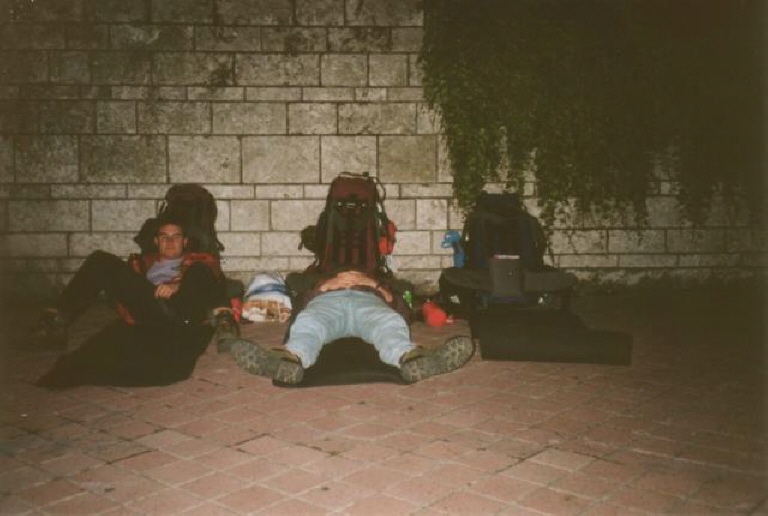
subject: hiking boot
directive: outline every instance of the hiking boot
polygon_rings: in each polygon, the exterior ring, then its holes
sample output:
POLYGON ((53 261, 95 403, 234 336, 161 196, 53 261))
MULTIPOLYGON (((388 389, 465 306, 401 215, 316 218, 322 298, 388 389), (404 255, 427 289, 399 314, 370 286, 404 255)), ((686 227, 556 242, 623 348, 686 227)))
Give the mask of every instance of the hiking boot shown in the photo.
POLYGON ((36 326, 33 330, 29 338, 30 344, 37 347, 52 349, 66 349, 68 338, 67 323, 64 317, 55 310, 48 309, 42 312, 39 318, 36 326))
POLYGON ((450 372, 462 366, 472 357, 475 347, 471 338, 467 336, 453 336, 436 349, 428 349, 419 347, 404 354, 400 361, 401 376, 408 383, 413 383, 436 375, 450 372))
POLYGON ((301 382, 304 374, 304 370, 298 357, 284 349, 265 349, 255 343, 242 339, 236 339, 231 342, 230 351, 236 363, 247 371, 252 374, 268 377, 285 384, 297 384, 301 382))
POLYGON ((227 310, 223 310, 214 315, 214 334, 212 338, 216 345, 218 353, 224 353, 230 350, 231 344, 240 337, 240 328, 231 311, 227 310))

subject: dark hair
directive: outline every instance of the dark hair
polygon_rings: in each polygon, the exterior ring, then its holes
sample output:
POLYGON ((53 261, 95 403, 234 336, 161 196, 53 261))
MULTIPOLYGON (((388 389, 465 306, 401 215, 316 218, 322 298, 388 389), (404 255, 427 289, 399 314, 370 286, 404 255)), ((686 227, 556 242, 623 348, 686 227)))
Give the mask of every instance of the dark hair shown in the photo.
POLYGON ((161 215, 156 218, 156 233, 158 233, 161 227, 170 224, 175 225, 180 227, 184 236, 188 235, 185 221, 180 217, 172 213, 167 213, 162 215, 161 215))

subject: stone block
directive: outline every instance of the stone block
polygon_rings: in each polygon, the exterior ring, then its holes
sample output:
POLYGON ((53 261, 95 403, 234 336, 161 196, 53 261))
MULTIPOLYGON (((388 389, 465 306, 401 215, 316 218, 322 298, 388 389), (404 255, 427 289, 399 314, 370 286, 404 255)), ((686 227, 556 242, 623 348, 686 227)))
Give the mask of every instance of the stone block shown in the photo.
POLYGON ((112 87, 111 98, 115 100, 145 100, 149 99, 154 100, 186 100, 186 87, 172 87, 168 86, 162 87, 121 86, 120 86, 118 87, 112 87))
POLYGON ((21 101, 15 100, 5 100, 0 102, 0 132, 7 133, 32 133, 38 131, 39 106, 36 102, 21 101))
POLYGON ((159 1, 153 1, 151 15, 153 22, 168 22, 175 23, 194 22, 208 24, 213 23, 214 0, 163 0, 159 1))
POLYGON ((268 52, 286 52, 290 54, 294 54, 302 52, 323 52, 327 50, 326 29, 322 28, 306 28, 282 27, 280 28, 267 28, 263 29, 263 51, 268 52))
POLYGON ((449 214, 449 225, 448 229, 452 229, 460 231, 463 229, 465 221, 465 215, 463 211, 458 205, 457 201, 455 199, 451 199, 449 203, 448 216, 449 214))
POLYGON ((257 52, 261 50, 261 29, 257 27, 229 27, 215 26, 211 27, 199 26, 195 28, 195 49, 209 51, 253 51, 257 52))
POLYGON ((609 230, 607 251, 614 253, 661 253, 666 251, 665 238, 664 230, 609 230))
POLYGON ((8 234, 4 236, 5 244, 0 246, 0 252, 3 256, 14 257, 45 257, 50 256, 55 257, 67 255, 67 238, 66 234, 60 233, 48 233, 46 234, 8 234))
POLYGON ((423 26, 423 16, 419 0, 391 0, 380 2, 373 2, 362 0, 348 0, 346 4, 346 21, 348 25, 377 26, 423 26))
POLYGON ((392 29, 392 52, 413 52, 417 53, 421 51, 423 40, 423 28, 419 27, 396 27, 392 29))
POLYGON ((421 64, 418 59, 418 55, 409 55, 409 79, 408 84, 415 87, 423 85, 423 68, 421 64))
POLYGON ((95 125, 95 103, 91 101, 52 101, 42 103, 40 109, 40 130, 44 133, 74 134, 93 133, 95 125))
POLYGON ((303 256, 301 257, 289 257, 289 271, 304 271, 310 265, 314 262, 314 256, 303 256))
POLYGON ((126 198, 126 187, 123 185, 88 185, 79 184, 75 185, 51 185, 51 197, 65 199, 81 199, 85 200, 94 199, 115 199, 126 198))
POLYGON ((355 88, 354 93, 354 100, 360 102, 381 102, 387 100, 387 88, 370 88, 366 87, 364 88, 355 88))
POLYGON ((403 270, 424 269, 429 269, 431 270, 440 269, 442 265, 442 260, 440 256, 399 256, 397 260, 398 268, 403 270))
POLYGON ((97 103, 96 112, 96 132, 103 134, 132 134, 136 133, 136 107, 135 102, 129 101, 102 101, 97 103))
POLYGON ((193 30, 192 26, 170 25, 130 25, 125 24, 110 26, 110 37, 112 48, 126 50, 149 50, 153 51, 166 50, 191 50, 193 40, 193 30))
POLYGON ((228 277, 236 277, 242 281, 247 285, 253 278, 255 273, 262 272, 287 271, 289 263, 288 258, 277 258, 271 257, 253 258, 240 258, 242 257, 232 258, 224 257, 221 262, 223 270, 227 272, 228 277), (240 276, 234 276, 238 271, 240 272, 240 276), (229 274, 230 271, 235 274, 229 274))
POLYGON ((418 105, 417 116, 417 134, 440 134, 442 126, 440 116, 438 112, 429 108, 426 104, 418 105))
POLYGON ((431 254, 440 255, 446 255, 452 257, 453 253, 453 249, 451 247, 445 248, 442 247, 442 243, 444 239, 446 230, 431 231, 431 254))
POLYGON ((331 101, 336 102, 347 101, 351 101, 355 99, 354 89, 341 87, 309 87, 302 90, 302 100, 310 102, 326 102, 331 101))
POLYGON ((414 134, 416 130, 416 105, 411 103, 370 104, 354 103, 356 104, 340 104, 339 109, 339 134, 414 134))
POLYGON ((731 252, 740 252, 749 251, 768 250, 768 232, 755 228, 729 228, 726 232, 726 249, 731 252))
POLYGON ((65 36, 63 31, 59 25, 32 23, 12 23, 3 25, 0 31, 0 49, 5 50, 25 50, 34 49, 38 50, 49 49, 60 49, 65 47, 65 36))
POLYGON ((206 102, 139 102, 138 107, 138 128, 140 133, 167 134, 207 134, 211 132, 211 104, 206 102))
POLYGON ((387 100, 395 102, 422 102, 424 99, 424 93, 422 88, 418 87, 393 87, 387 89, 387 100))
POLYGON ((661 254, 619 254, 618 266, 624 268, 663 268, 676 267, 678 263, 677 255, 661 254))
MULTIPOLYGON (((550 242, 553 253, 558 254, 565 253, 588 254, 605 253, 608 249, 608 237, 605 230, 567 230, 554 232, 551 237, 550 242)), ((610 252, 621 252, 611 247, 610 252)), ((614 244, 613 239, 610 244, 614 244)))
POLYGON ((648 211, 648 227, 679 227, 683 222, 680 209, 680 203, 675 197, 667 196, 655 196, 647 199, 646 204, 648 211))
POLYGON ((669 229, 667 232, 667 251, 671 253, 682 252, 722 252, 726 251, 725 229, 669 229))
POLYGON ((5 51, 0 53, 0 84, 20 84, 46 82, 49 78, 48 71, 48 57, 46 51, 5 51))
POLYGON ((66 35, 66 48, 76 50, 104 50, 108 48, 109 44, 109 26, 90 23, 82 23, 80 24, 68 24, 63 27, 66 35))
POLYGON ((304 195, 302 196, 306 199, 326 199, 328 194, 329 186, 328 184, 304 184, 303 189, 304 195))
POLYGON ((217 234, 225 249, 223 253, 226 256, 259 256, 261 253, 261 237, 259 232, 222 232, 217 234))
POLYGON ((305 227, 316 223, 319 216, 325 206, 324 200, 277 200, 271 202, 271 229, 281 231, 299 231, 305 227))
POLYGON ((137 231, 147 218, 153 217, 156 212, 156 203, 151 200, 92 200, 91 205, 91 227, 93 231, 137 231))
POLYGON ((282 103, 213 103, 213 132, 217 134, 286 134, 286 105, 282 103))
POLYGON ((112 253, 120 257, 126 257, 132 253, 136 253, 140 251, 139 246, 132 240, 137 231, 134 229, 133 231, 121 233, 112 231, 101 233, 75 233, 70 236, 69 245, 69 257, 85 257, 97 250, 101 250, 112 253))
POLYGON ((218 199, 216 202, 218 214, 215 224, 215 229, 218 231, 228 231, 231 227, 231 212, 230 201, 218 199))
POLYGON ((170 136, 168 143, 169 175, 172 182, 179 183, 186 182, 239 183, 241 178, 240 157, 240 142, 236 137, 216 136, 187 137, 183 136, 170 136))
POLYGON ((618 266, 619 260, 619 255, 593 254, 561 254, 556 257, 559 268, 565 269, 584 268, 614 268, 618 266))
POLYGON ((453 194, 452 185, 448 184, 442 184, 435 183, 431 184, 403 184, 401 187, 401 197, 406 198, 451 198, 453 194))
POLYGON ((258 136, 243 138, 243 181, 250 183, 312 183, 319 181, 320 150, 319 137, 313 136, 258 136))
POLYGON ((44 231, 80 231, 89 229, 89 205, 87 201, 63 200, 12 200, 8 202, 9 220, 9 230, 16 232, 23 231, 27 232, 44 231))
POLYGON ((321 140, 321 168, 322 172, 321 181, 330 182, 339 174, 343 172, 361 173, 366 172, 375 177, 377 171, 376 158, 376 138, 372 136, 323 136, 321 140))
POLYGON ((391 51, 391 43, 389 29, 378 27, 344 27, 342 28, 328 28, 328 47, 329 51, 343 53, 354 52, 358 53, 381 52, 387 52, 391 51))
POLYGON ((438 280, 440 271, 420 270, 403 270, 398 273, 398 278, 411 282, 417 295, 423 295, 427 296, 434 295, 438 290, 438 280))
POLYGON ((679 256, 678 266, 687 268, 694 267, 737 267, 743 264, 742 259, 742 255, 738 253, 719 253, 717 254, 683 254, 679 256))
POLYGON ((209 185, 204 185, 209 191, 215 199, 250 199, 254 198, 254 186, 250 185, 209 185))
POLYGON ((246 88, 246 99, 249 101, 298 101, 302 100, 302 88, 276 87, 266 87, 262 88, 256 87, 251 88, 246 88))
POLYGON ((416 199, 416 229, 425 229, 436 230, 447 229, 448 214, 447 212, 448 204, 446 200, 442 199, 416 199))
POLYGON ((165 137, 141 135, 143 136, 89 136, 81 138, 81 179, 86 182, 127 183, 163 183, 166 179, 166 144, 165 137))
MULTIPOLYGON (((78 144, 76 136, 26 136, 18 135, 15 139, 16 169, 16 181, 26 183, 47 183, 78 182, 78 144)), ((9 177, 4 173, 2 177, 9 177)))
POLYGON ((308 103, 297 103, 288 105, 288 122, 289 134, 335 134, 337 131, 337 109, 336 104, 308 103))
POLYGON ((379 141, 379 176, 383 181, 409 183, 407 182, 426 183, 434 181, 437 176, 437 141, 435 136, 380 136, 379 141))
POLYGON ((156 84, 185 85, 230 86, 234 84, 234 59, 232 55, 224 53, 178 52, 171 53, 158 53, 154 55, 153 79, 156 84))
POLYGON ((296 20, 299 25, 320 26, 337 26, 344 25, 344 0, 296 0, 296 20))
POLYGON ((88 57, 87 53, 82 51, 65 51, 61 52, 49 52, 49 69, 51 82, 56 83, 87 84, 90 80, 90 73, 88 57))
POLYGON ((4 100, 7 99, 16 99, 20 97, 20 90, 19 86, 4 85, 0 85, 0 99, 4 100))
POLYGON ((428 231, 398 231, 397 236, 397 241, 394 253, 396 255, 429 255, 431 252, 431 233, 428 231))
POLYGON ((126 185, 127 193, 126 197, 140 199, 154 199, 158 201, 164 197, 170 185, 166 184, 142 185, 135 185, 129 184, 126 185))
POLYGON ((96 84, 119 85, 125 84, 136 85, 150 84, 151 75, 151 53, 144 51, 121 51, 105 52, 101 51, 90 54, 90 66, 92 82, 96 84))
POLYGON ((253 197, 257 199, 300 199, 304 197, 304 194, 302 185, 256 185, 254 188, 254 193, 253 197))
MULTIPOLYGON (((187 88, 188 98, 190 100, 204 100, 227 101, 243 101, 245 97, 245 92, 244 88, 238 87, 220 87, 210 86, 208 87, 191 87, 187 88)), ((214 111, 216 106, 214 105, 214 111)))
POLYGON ((388 87, 405 86, 407 83, 407 56, 399 54, 373 54, 369 56, 369 84, 372 86, 384 86, 388 87))
POLYGON ((40 185, 22 184, 0 184, 0 198, 7 199, 46 199, 50 198, 50 186, 47 184, 40 185))
POLYGON ((313 254, 305 249, 299 249, 300 240, 300 235, 298 231, 292 232, 281 232, 274 231, 262 234, 262 256, 310 256, 313 254))
POLYGON ((311 86, 319 84, 320 68, 318 55, 302 55, 294 56, 279 54, 238 54, 236 68, 237 84, 247 86, 311 86))
POLYGON ((5 182, 14 182, 14 143, 12 137, 9 135, 4 135, 0 134, 0 183, 5 182))
POLYGON ((139 22, 144 21, 148 18, 149 12, 147 8, 149 3, 144 0, 89 0, 86 5, 86 13, 88 13, 88 19, 104 22, 139 22))
POLYGON ((269 202, 261 200, 232 200, 230 203, 230 229, 236 231, 260 231, 269 229, 269 202))
POLYGON ((224 25, 288 25, 292 23, 292 17, 293 9, 291 0, 218 0, 217 6, 218 22, 224 25))
POLYGON ((414 200, 388 199, 384 203, 385 210, 389 219, 395 223, 399 231, 410 230, 416 229, 416 205, 414 200))
POLYGON ((326 54, 321 57, 320 63, 321 69, 321 84, 324 86, 363 86, 367 84, 368 67, 367 60, 367 56, 362 54, 326 54))

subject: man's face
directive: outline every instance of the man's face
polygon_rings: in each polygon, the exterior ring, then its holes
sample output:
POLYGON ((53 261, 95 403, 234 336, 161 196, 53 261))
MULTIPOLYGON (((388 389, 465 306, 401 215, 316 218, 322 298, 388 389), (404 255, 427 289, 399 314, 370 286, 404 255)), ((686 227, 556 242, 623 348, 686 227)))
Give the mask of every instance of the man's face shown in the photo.
POLYGON ((183 232, 180 226, 173 224, 166 224, 160 227, 155 240, 161 259, 172 259, 179 258, 182 254, 184 249, 187 244, 187 239, 183 236, 183 232))

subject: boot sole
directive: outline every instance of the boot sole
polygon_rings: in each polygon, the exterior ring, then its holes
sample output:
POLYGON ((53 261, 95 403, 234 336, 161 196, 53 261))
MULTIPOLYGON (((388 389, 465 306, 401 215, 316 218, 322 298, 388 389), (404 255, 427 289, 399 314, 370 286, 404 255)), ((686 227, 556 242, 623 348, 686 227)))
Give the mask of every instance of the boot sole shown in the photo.
POLYGON ((401 366, 401 376, 407 383, 413 383, 433 376, 450 372, 457 369, 469 361, 475 350, 474 342, 467 336, 456 336, 450 338, 432 353, 428 355, 416 358, 407 362, 401 366))
POLYGON ((301 364, 283 359, 270 350, 266 350, 257 344, 243 340, 230 340, 230 351, 236 363, 251 374, 268 377, 280 382, 288 384, 299 384, 303 378, 304 370, 301 364))

